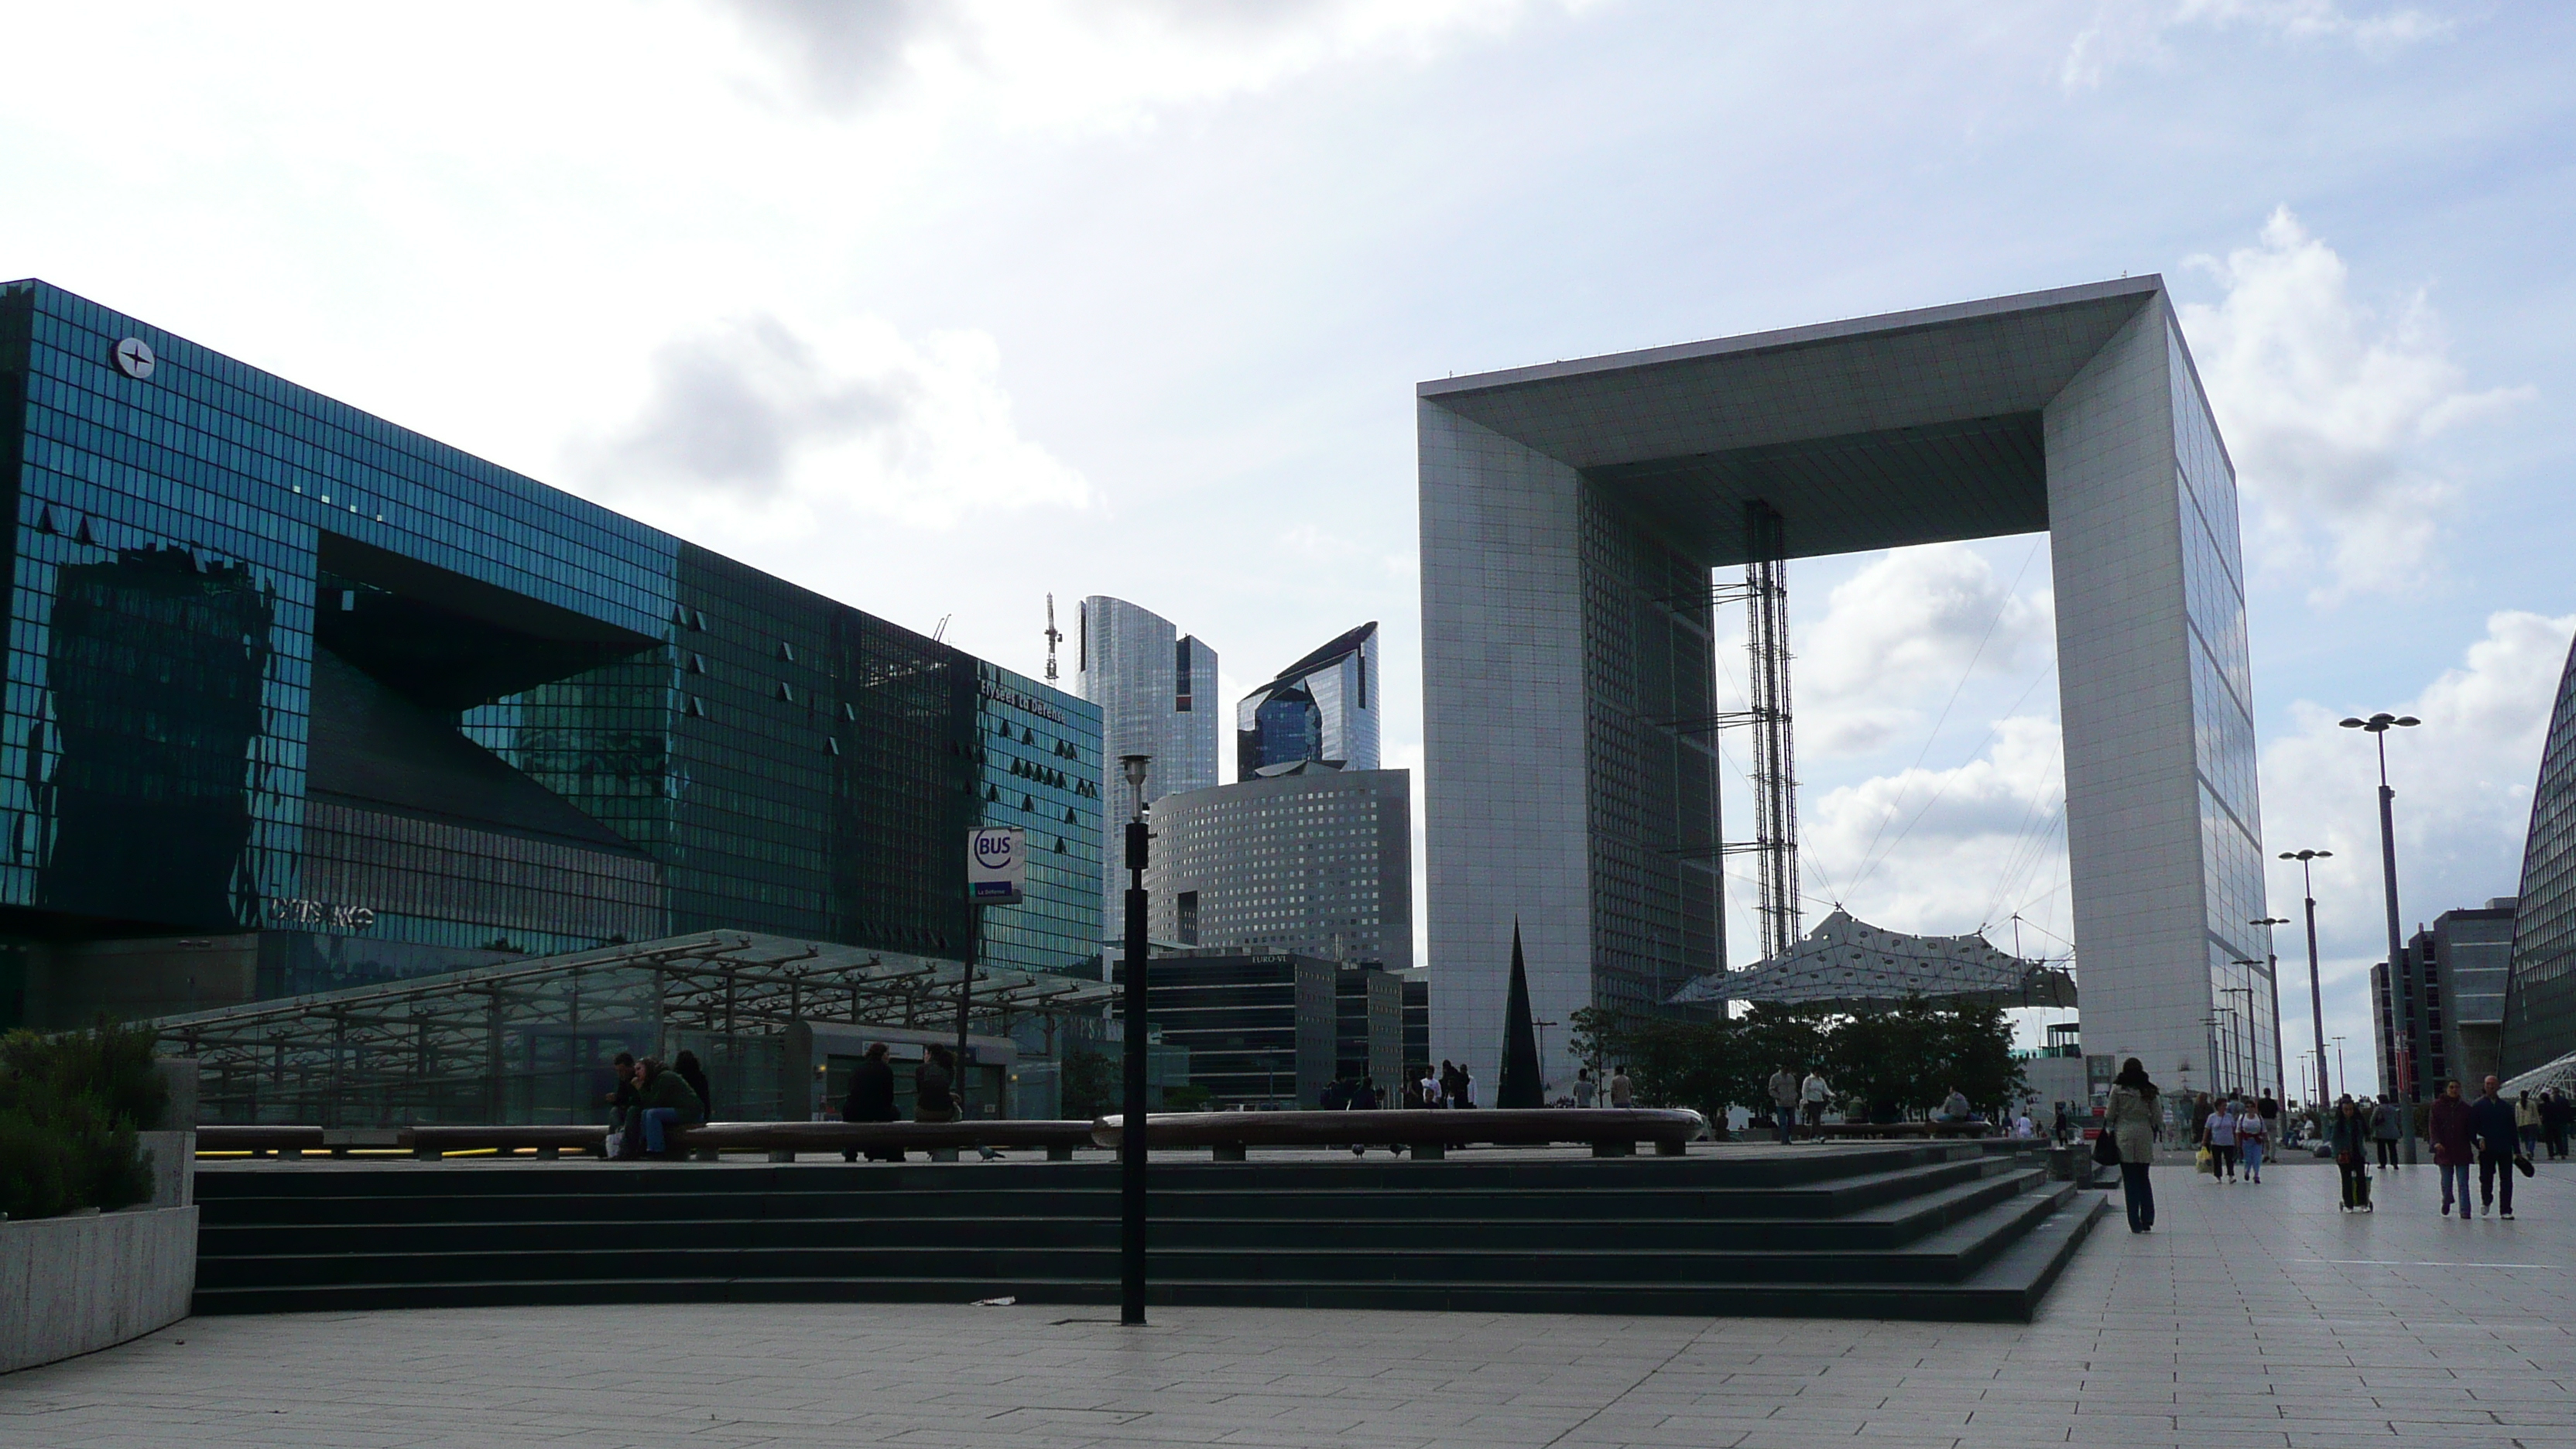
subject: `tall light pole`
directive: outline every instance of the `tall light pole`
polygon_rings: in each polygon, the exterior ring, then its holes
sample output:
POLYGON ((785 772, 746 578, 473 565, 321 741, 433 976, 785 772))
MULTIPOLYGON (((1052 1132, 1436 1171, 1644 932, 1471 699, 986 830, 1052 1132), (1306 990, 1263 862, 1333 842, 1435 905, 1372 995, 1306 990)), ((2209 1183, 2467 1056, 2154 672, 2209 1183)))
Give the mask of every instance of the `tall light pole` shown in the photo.
POLYGON ((2346 1038, 2339 1035, 2331 1039, 2335 1047, 2334 1056, 2336 1077, 2339 1081, 2344 1079, 2343 1049, 2342 1044, 2346 1038))
MULTIPOLYGON (((2283 1029, 2278 981, 2277 953, 2271 928, 2291 922, 2286 918, 2267 917, 2250 920, 2248 924, 2264 928, 2266 933, 2266 953, 2265 964, 2273 1009, 2272 1015, 2276 1074, 2285 1074, 2288 1069, 2288 1061, 2282 1039, 2283 1029)), ((2283 1095, 2287 1096, 2287 1086, 2283 1082, 2283 1095)))
POLYGON ((1125 897, 1124 1082, 1120 1152, 1121 1206, 1122 1325, 1145 1324, 1148 1064, 1147 1049, 1147 907, 1143 878, 1148 858, 1148 833, 1144 818, 1144 789, 1151 756, 1131 753, 1120 760, 1135 805, 1125 829, 1125 859, 1131 878, 1125 897))
MULTIPOLYGON (((2242 1078, 2259 1078, 2259 1073, 2252 1071, 2253 1059, 2257 1054, 2254 1041, 2254 1017, 2251 1001, 2256 989, 2249 986, 2223 988, 2223 994, 2245 996, 2241 1017, 2244 1028, 2244 1040, 2239 1065, 2242 1078)), ((2248 958, 2235 958, 2231 963, 2246 967, 2260 966, 2261 961, 2248 958)), ((2261 1085, 2258 1079, 2250 1082, 2250 1089, 2259 1098, 2261 1085)), ((2240 1079, 2240 1088, 2248 1087, 2248 1083, 2240 1079)))
MULTIPOLYGON (((2393 790, 2387 780, 2386 741, 2389 729, 2418 726, 2420 719, 2380 712, 2367 718, 2349 717, 2339 722, 2342 727, 2364 730, 2372 735, 2377 747, 2379 770, 2378 803, 2382 849, 2390 989, 2394 993, 2403 979, 2401 927, 2397 872, 2393 833, 2393 790)), ((2403 1135, 2407 1163, 2417 1162, 2415 1135, 2411 1129, 2403 1135)), ((2405 1091, 2410 1105, 2415 1099, 2417 1089, 2410 1072, 2405 1091)))
POLYGON ((2298 862, 2302 868, 2307 950, 2311 983, 2312 1019, 2316 1051, 2317 1075, 2321 1097, 2325 1092, 2325 1035, 2323 1031, 2318 941, 2312 875, 2313 861, 2331 858, 2332 851, 2304 849, 2298 852, 2280 852, 2280 859, 2298 862))

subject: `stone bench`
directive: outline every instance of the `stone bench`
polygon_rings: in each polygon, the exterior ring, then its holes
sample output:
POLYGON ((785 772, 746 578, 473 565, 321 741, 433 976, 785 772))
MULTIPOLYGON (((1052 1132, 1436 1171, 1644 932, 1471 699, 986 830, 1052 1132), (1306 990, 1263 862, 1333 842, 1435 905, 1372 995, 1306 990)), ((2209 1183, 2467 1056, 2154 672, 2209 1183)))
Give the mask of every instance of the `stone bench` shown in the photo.
MULTIPOLYGON (((1588 1144, 1596 1157, 1630 1156, 1641 1142, 1652 1143, 1658 1156, 1684 1156, 1687 1143, 1707 1134, 1708 1124, 1697 1112, 1653 1109, 1419 1109, 1415 1110, 1245 1112, 1158 1114, 1147 1117, 1148 1150, 1208 1148, 1217 1161, 1243 1161, 1250 1146, 1400 1146, 1418 1161, 1441 1159, 1449 1147, 1588 1144)), ((1123 1142, 1123 1118, 1109 1115, 1090 1127, 1091 1140, 1113 1150, 1123 1142)))

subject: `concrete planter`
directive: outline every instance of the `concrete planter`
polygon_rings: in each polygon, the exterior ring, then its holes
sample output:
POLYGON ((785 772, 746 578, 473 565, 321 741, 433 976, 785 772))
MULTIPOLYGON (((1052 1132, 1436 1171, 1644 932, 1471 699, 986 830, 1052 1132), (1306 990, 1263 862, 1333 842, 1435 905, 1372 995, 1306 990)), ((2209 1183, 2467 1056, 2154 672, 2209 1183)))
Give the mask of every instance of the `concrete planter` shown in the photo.
POLYGON ((114 1213, 91 1212, 27 1221, 0 1221, 0 1373, 72 1357, 141 1336, 187 1316, 195 1285, 199 1210, 192 1203, 193 1131, 142 1133, 155 1164, 155 1203, 114 1213))

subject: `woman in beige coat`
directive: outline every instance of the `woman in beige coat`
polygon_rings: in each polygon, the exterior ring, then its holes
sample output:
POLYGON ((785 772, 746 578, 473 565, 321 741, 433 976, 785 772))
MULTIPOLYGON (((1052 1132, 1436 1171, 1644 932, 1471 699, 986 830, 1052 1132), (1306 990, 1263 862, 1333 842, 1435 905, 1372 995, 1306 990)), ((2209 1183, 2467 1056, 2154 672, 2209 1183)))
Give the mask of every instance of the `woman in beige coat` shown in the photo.
POLYGON ((2148 1172, 2155 1147, 2159 1114, 2159 1090, 2149 1078, 2140 1060, 2132 1056, 2126 1060, 2109 1096, 2104 1130, 2113 1133, 2119 1156, 2130 1231, 2142 1233, 2152 1231, 2156 1210, 2148 1172))

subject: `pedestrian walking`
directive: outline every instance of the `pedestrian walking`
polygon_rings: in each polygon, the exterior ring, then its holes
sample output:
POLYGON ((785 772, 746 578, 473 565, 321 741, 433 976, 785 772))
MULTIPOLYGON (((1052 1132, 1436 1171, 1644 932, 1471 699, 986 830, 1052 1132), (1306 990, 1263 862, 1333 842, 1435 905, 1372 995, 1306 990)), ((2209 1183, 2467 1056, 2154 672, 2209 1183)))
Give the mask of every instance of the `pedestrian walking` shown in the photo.
MULTIPOLYGON (((2481 1216, 2498 1208, 2501 1219, 2513 1220, 2513 1183, 2517 1164, 2527 1164, 2527 1156, 2519 1150, 2521 1135, 2513 1105, 2501 1099, 2499 1079, 2491 1074, 2484 1079, 2482 1095, 2470 1110, 2470 1132, 2477 1148, 2481 1216)), ((2465 1188, 2462 1209, 2466 1217, 2465 1188)))
POLYGON ((1771 1076, 1768 1087, 1779 1145, 1789 1145, 1792 1141, 1799 1099, 1800 1078, 1793 1068, 1784 1065, 1771 1076))
POLYGON ((2273 1125, 2257 1107, 2255 1111, 2241 1111, 2237 1118, 2238 1149, 2248 1184, 2261 1183, 2261 1169, 2271 1137, 2273 1125))
POLYGON ((1609 1106, 1616 1109, 1628 1109, 1633 1107, 1633 1084, 1625 1064, 1614 1066, 1613 1073, 1607 1083, 1607 1094, 1609 1106))
POLYGON ((1447 1107, 1453 1109, 1463 1106, 1462 1071, 1453 1063, 1444 1058, 1439 1074, 1440 1094, 1447 1107))
POLYGON ((2404 1113, 2393 1097, 2383 1093, 2371 1111, 2371 1133, 2377 1149, 2377 1169, 2389 1170, 2398 1166, 2397 1146, 2405 1126, 2404 1113))
POLYGON ((2327 1134, 2329 1147, 2339 1171, 2341 1193, 2339 1207, 2343 1211, 2370 1211, 2369 1122, 2352 1098, 2346 1096, 2339 1102, 2327 1134))
POLYGON ((2442 1093, 2431 1106, 2427 1128, 2442 1183, 2442 1212, 2447 1218, 2456 1196, 2459 1216, 2464 1220, 2470 1217, 2469 1175, 2474 1153, 2469 1104, 2462 1098, 2460 1081, 2452 1079, 2445 1082, 2442 1093))
POLYGON ((2519 1093, 2514 1105, 2514 1109, 2521 1147, 2521 1155, 2527 1159, 2538 1151, 2541 1122, 2539 1108, 2529 1091, 2519 1093))
POLYGON ((2543 1126, 2550 1157, 2554 1160, 2562 1160, 2568 1157, 2568 1135, 2571 1115, 2576 1115, 2576 1107, 2572 1107, 2565 1095, 2553 1089, 2543 1093, 2542 1104, 2543 1126))
POLYGON ((1457 1106, 1471 1109, 1477 1107, 1476 1094, 1476 1084, 1471 1071, 1462 1064, 1458 1074, 1459 1089, 1457 1106))
POLYGON ((2239 1118, 2232 1100, 2218 1104, 2204 1119, 2201 1130, 2200 1145, 2211 1153, 2212 1161, 2208 1171, 2214 1180, 2232 1185, 2236 1178, 2239 1118))
POLYGON ((2129 1226, 2133 1233, 2151 1232, 2155 1222, 2155 1205, 2149 1173, 2156 1142, 2159 1091, 2137 1057, 2127 1058, 2110 1091, 2104 1130, 2114 1143, 2121 1172, 2129 1226))
POLYGON ((1821 1067, 1811 1070, 1803 1080, 1800 1089, 1800 1100, 1810 1137, 1819 1136, 1824 1112, 1831 1098, 1830 1086, 1821 1074, 1821 1067))
MULTIPOLYGON (((1422 1077, 1418 1085, 1421 1106, 1428 1109, 1440 1109, 1444 1104, 1443 1099, 1445 1092, 1442 1076, 1436 1075, 1427 1065, 1423 1070, 1422 1077)), ((1444 1061, 1442 1069, 1444 1074, 1449 1065, 1444 1061)))
POLYGON ((1588 1068, 1580 1068, 1572 1090, 1575 1105, 1579 1110, 1593 1107, 1598 1096, 1598 1084, 1594 1081, 1588 1068))

